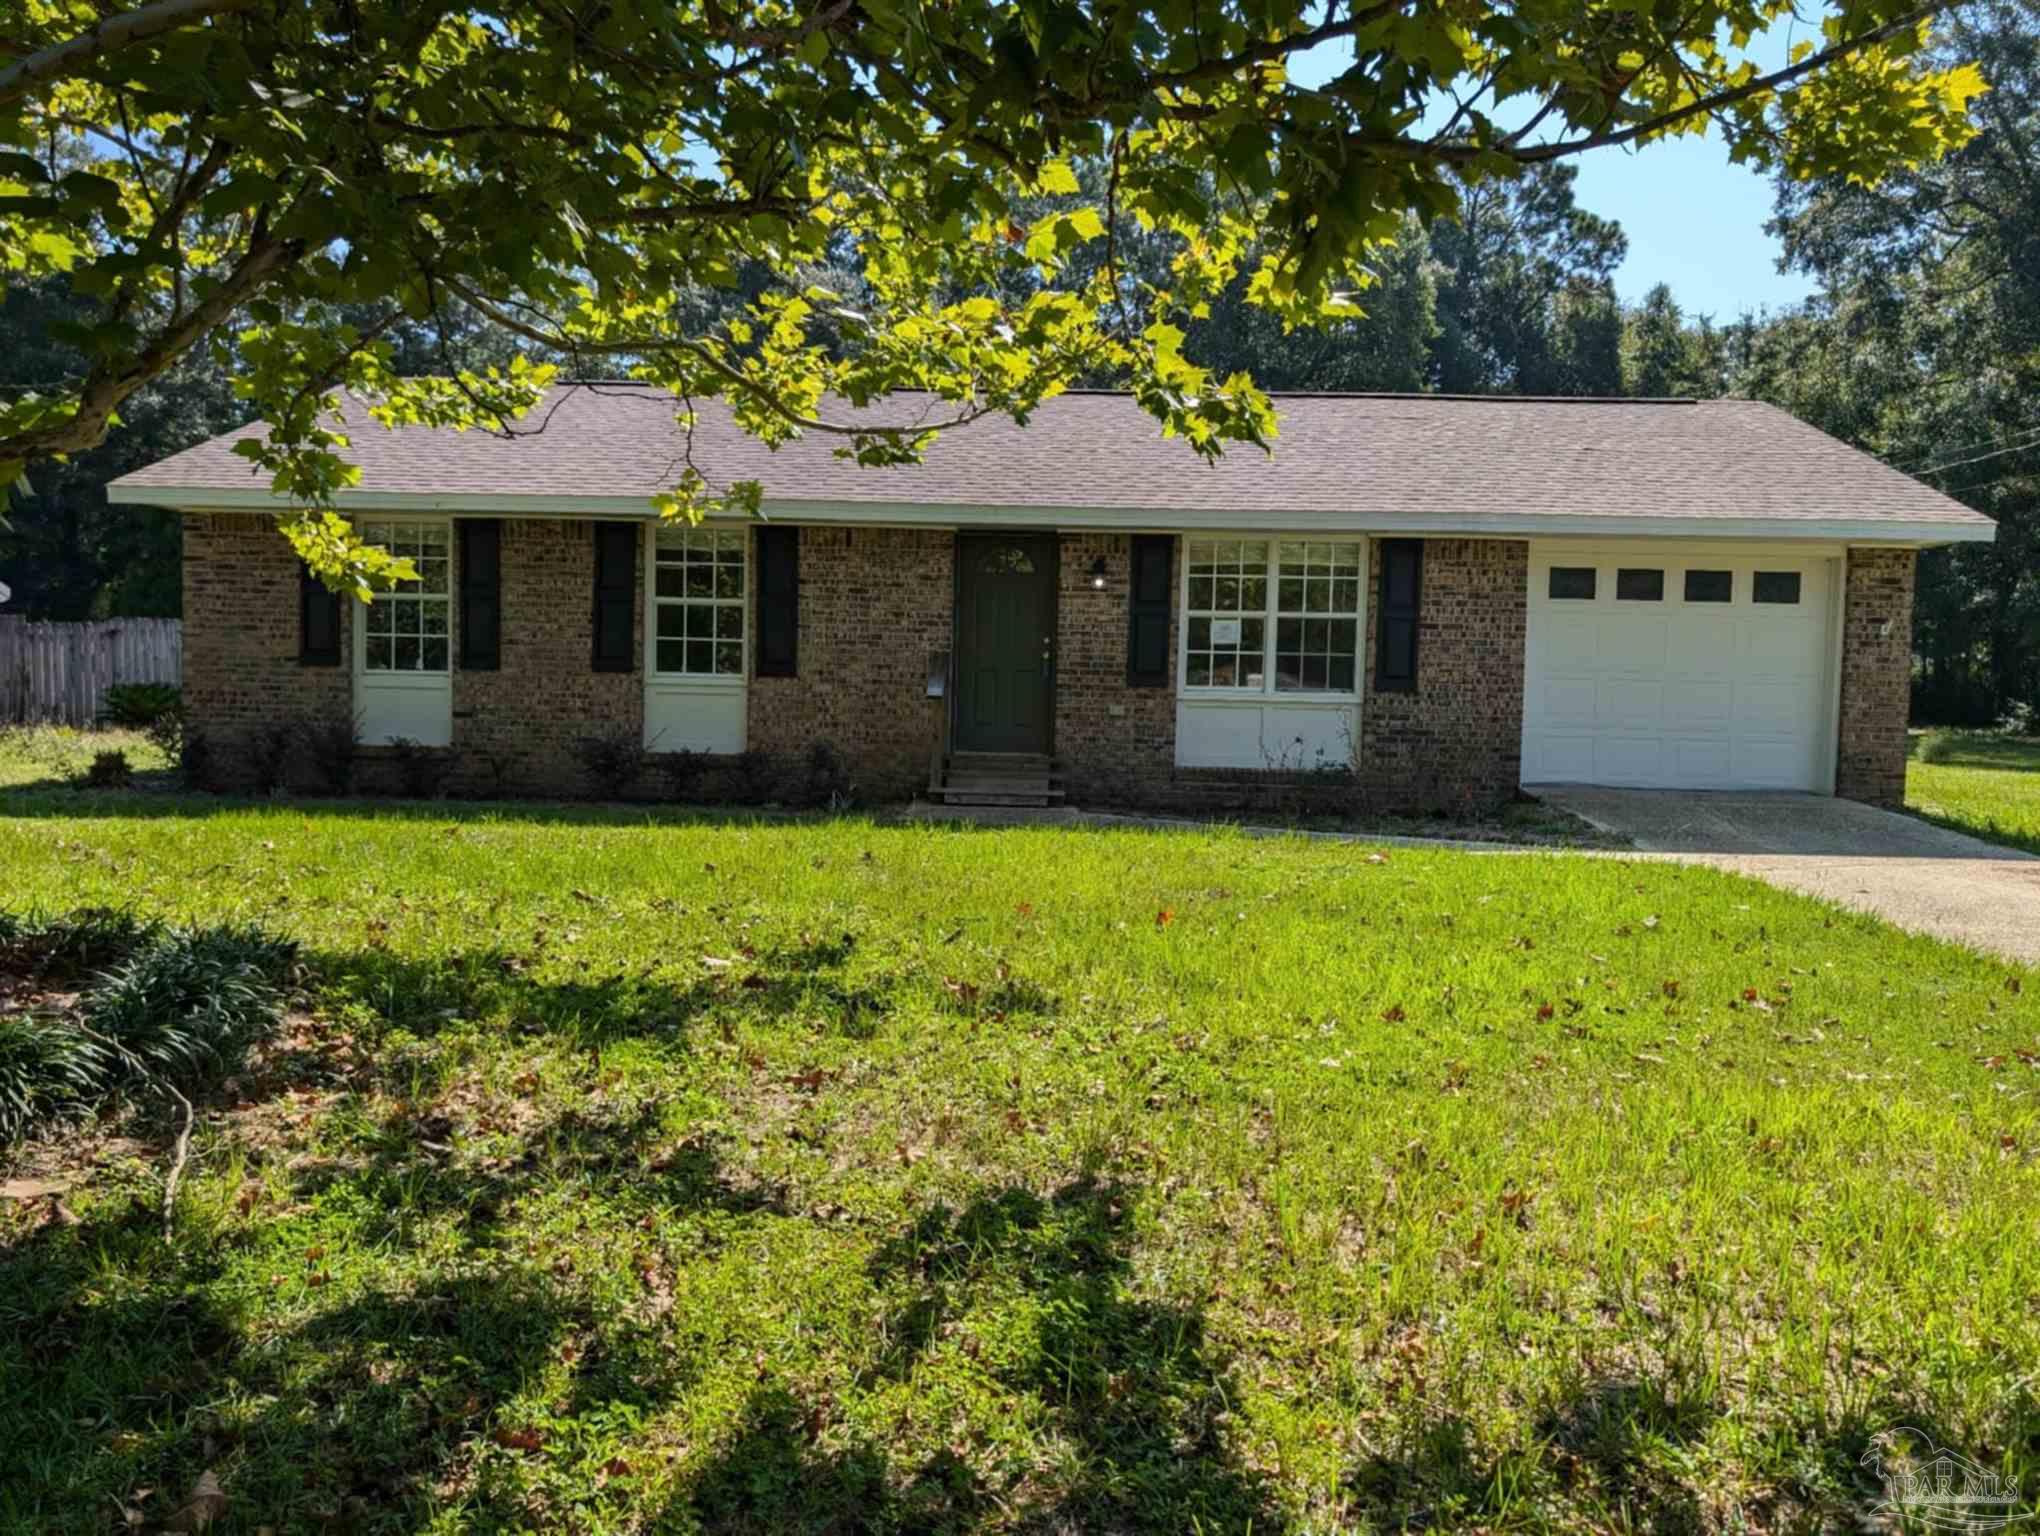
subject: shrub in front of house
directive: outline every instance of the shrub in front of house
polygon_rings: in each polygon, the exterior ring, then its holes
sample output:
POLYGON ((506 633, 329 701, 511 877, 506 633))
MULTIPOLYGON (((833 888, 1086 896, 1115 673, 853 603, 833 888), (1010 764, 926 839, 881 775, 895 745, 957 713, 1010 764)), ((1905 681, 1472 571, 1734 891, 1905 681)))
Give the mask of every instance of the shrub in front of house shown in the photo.
POLYGON ((1940 764, 1952 760, 1958 745, 1957 737, 1953 731, 1943 728, 1937 728, 1925 732, 1917 750, 1917 761, 1928 764, 1940 764))
POLYGON ((185 787, 209 792, 217 788, 214 756, 209 738, 204 731, 184 725, 178 733, 175 761, 185 787))
POLYGON ((181 690, 177 685, 162 683, 111 684, 106 690, 101 703, 99 722, 102 726, 147 730, 165 713, 180 712, 183 707, 181 690))
POLYGON ((818 739, 808 749, 800 765, 800 772, 795 784, 796 803, 809 807, 840 808, 850 804, 854 789, 848 763, 841 751, 828 739, 818 739))
POLYGON ((774 761, 771 755, 756 749, 747 749, 731 756, 728 761, 726 792, 732 802, 743 805, 763 805, 774 799, 777 780, 774 761))
POLYGON ((411 738, 397 737, 389 742, 389 754, 401 793, 412 799, 440 799, 446 796, 449 783, 458 767, 461 754, 453 749, 426 746, 411 738))
POLYGON ((260 794, 273 795, 288 789, 293 759, 297 750, 298 734, 294 722, 278 720, 249 727, 244 739, 242 766, 248 779, 260 794))
POLYGON ((648 757, 639 732, 631 727, 619 725, 576 740, 573 749, 576 760, 602 797, 612 799, 624 798, 643 775, 648 757))
POLYGON ((188 712, 180 697, 173 705, 160 711, 150 719, 145 729, 148 740, 170 766, 179 767, 183 765, 187 735, 189 731, 188 712))
POLYGON ((353 788, 360 745, 362 720, 358 712, 348 712, 306 718, 298 725, 298 736, 304 755, 321 787, 332 794, 345 795, 353 788))
POLYGON ((98 789, 127 788, 133 784, 133 769, 123 750, 113 749, 97 752, 78 781, 81 787, 98 789))
POLYGON ((655 760, 658 771, 665 777, 671 798, 682 803, 700 798, 710 763, 709 754, 687 749, 672 752, 656 754, 655 760))
POLYGON ((498 799, 506 795, 514 779, 522 754, 513 748, 497 746, 482 749, 476 754, 489 777, 489 795, 498 799))

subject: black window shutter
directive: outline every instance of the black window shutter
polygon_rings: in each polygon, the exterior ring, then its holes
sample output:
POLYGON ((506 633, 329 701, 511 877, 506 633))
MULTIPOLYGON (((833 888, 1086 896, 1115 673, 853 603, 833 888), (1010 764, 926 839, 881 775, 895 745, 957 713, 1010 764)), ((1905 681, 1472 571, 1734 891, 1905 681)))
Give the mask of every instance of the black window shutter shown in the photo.
POLYGON ((753 673, 762 677, 791 677, 797 675, 798 621, 798 565, 799 529, 790 527, 764 527, 757 531, 757 625, 753 673))
POLYGON ((1134 687, 1162 687, 1168 684, 1174 535, 1136 535, 1131 538, 1129 589, 1128 685, 1134 687))
POLYGON ((1422 549, 1421 539, 1384 539, 1378 545, 1381 560, 1375 688, 1379 692, 1409 692, 1416 688, 1422 549))
POLYGON ((500 667, 500 521, 493 519, 463 519, 458 522, 459 548, 460 647, 459 666, 464 670, 493 671, 500 667))
POLYGON ((594 523, 593 670, 600 672, 629 672, 635 670, 633 634, 639 524, 620 522, 594 523))
POLYGON ((341 596, 327 588, 307 565, 300 563, 299 605, 300 609, 300 664, 311 666, 338 666, 341 660, 341 596))

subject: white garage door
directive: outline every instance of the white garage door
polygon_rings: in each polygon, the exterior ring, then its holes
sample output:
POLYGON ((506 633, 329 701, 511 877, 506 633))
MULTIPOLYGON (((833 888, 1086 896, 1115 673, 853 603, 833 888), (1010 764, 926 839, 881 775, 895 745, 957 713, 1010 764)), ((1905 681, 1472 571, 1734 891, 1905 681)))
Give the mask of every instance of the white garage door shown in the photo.
POLYGON ((1836 562, 1821 556, 1791 558, 1761 551, 1608 554, 1605 546, 1587 549, 1532 543, 1528 610, 1523 781, 1641 787, 1824 790, 1831 788, 1831 612, 1836 562))

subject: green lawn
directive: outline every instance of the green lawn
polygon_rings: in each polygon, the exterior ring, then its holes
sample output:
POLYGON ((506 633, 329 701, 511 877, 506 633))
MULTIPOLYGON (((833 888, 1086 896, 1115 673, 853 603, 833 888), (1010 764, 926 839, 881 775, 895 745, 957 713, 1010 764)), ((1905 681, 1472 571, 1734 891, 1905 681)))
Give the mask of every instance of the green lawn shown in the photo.
POLYGON ((167 765, 161 753, 140 730, 82 729, 52 725, 14 726, 0 724, 0 788, 55 785, 70 782, 85 772, 98 752, 121 751, 136 773, 161 778, 167 765))
POLYGON ((1906 791, 1906 807, 1930 820, 1997 842, 2040 853, 2040 738, 2011 736, 1993 732, 1945 732, 1953 745, 1945 761, 1930 763, 1918 760, 1924 735, 1913 736, 1906 791))
POLYGON ((259 921, 301 942, 306 1007, 267 1058, 207 1104, 167 1245, 161 1232, 162 1132, 136 1126, 63 1201, 0 1201, 0 1528, 46 1532, 160 1525, 206 1471, 228 1499, 218 1531, 1254 1531, 1426 1527, 1625 1530, 1846 1528, 1881 1495, 1860 1461, 1874 1434, 1904 1424, 2040 1487, 2038 976, 1712 871, 1554 855, 1474 855, 1210 835, 695 819, 594 812, 223 803, 63 790, 0 794, 0 905, 122 904, 195 922, 259 921))

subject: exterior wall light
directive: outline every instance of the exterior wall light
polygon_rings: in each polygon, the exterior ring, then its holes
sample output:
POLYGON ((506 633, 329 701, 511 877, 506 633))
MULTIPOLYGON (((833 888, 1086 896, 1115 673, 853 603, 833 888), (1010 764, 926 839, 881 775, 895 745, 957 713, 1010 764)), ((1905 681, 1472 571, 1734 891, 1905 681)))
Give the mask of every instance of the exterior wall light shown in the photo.
POLYGON ((1107 584, 1107 562, 1102 555, 1095 559, 1090 568, 1089 576, 1092 589, 1098 591, 1105 591, 1107 584))

